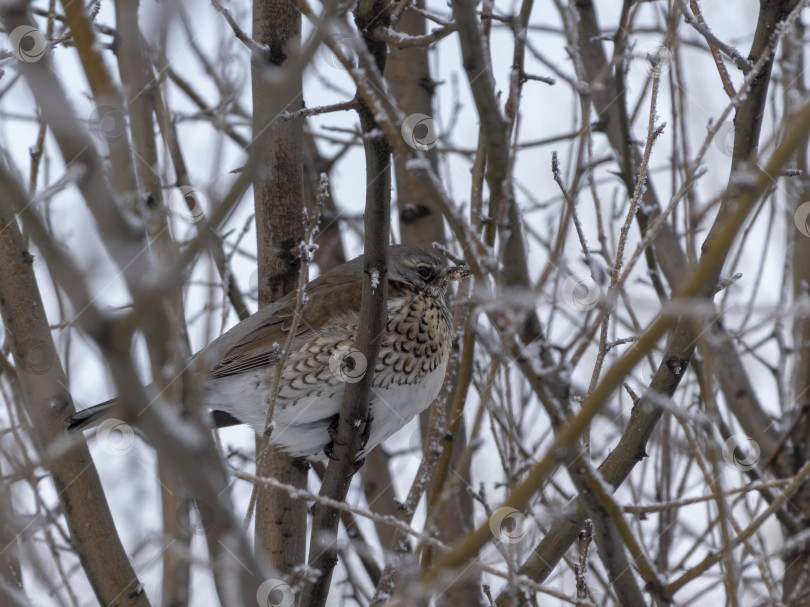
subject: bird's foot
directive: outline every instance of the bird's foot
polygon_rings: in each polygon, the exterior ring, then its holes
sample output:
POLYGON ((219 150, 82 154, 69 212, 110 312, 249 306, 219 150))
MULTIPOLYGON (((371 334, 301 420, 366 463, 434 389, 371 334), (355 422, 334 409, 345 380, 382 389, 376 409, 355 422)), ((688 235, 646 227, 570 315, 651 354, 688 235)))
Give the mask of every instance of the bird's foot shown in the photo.
MULTIPOLYGON (((330 440, 324 447, 324 454, 331 460, 335 461, 338 459, 333 455, 334 445, 344 445, 337 440, 339 419, 339 415, 333 416, 327 429, 330 440)), ((373 420, 373 416, 369 415, 362 434, 361 440, 360 451, 362 452, 367 444, 370 437, 371 428, 371 424, 373 420)), ((365 464, 365 457, 360 457, 354 462, 352 474, 355 474, 365 464)))
POLYGON ((340 417, 339 414, 336 414, 331 417, 327 430, 332 443, 336 443, 337 433, 338 435, 339 421, 340 417))
POLYGON ((362 467, 365 463, 366 459, 365 457, 360 457, 360 458, 356 460, 353 464, 352 472, 352 476, 358 472, 362 467))
POLYGON ((327 428, 327 430, 330 441, 325 445, 324 450, 325 455, 331 460, 335 460, 338 459, 333 456, 334 445, 342 445, 344 444, 337 440, 339 421, 339 414, 336 414, 330 418, 330 422, 327 428))
POLYGON ((361 450, 365 448, 367 444, 370 437, 371 427, 372 423, 374 419, 372 415, 369 413, 362 435, 361 450))
MULTIPOLYGON (((374 417, 369 413, 363 432, 361 439, 360 452, 363 453, 370 437, 371 427, 374 417)), ((362 456, 355 460, 353 466, 352 475, 356 474, 364 464, 366 460, 365 456, 362 456)))

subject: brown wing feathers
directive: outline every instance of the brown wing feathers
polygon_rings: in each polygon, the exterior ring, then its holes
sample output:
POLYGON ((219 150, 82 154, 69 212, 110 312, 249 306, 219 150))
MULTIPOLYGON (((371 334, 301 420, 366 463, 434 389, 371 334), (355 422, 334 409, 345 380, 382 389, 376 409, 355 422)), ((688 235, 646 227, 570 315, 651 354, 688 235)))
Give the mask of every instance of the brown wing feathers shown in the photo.
MULTIPOLYGON (((267 316, 266 320, 249 333, 225 350, 219 362, 211 368, 210 375, 214 378, 224 377, 250 370, 273 365, 278 361, 278 348, 285 345, 294 316, 296 301, 296 293, 291 293, 265 309, 267 316)), ((307 287, 307 304, 304 309, 296 334, 321 330, 328 319, 333 315, 335 310, 359 312, 361 299, 362 285, 359 272, 347 271, 341 267, 314 280, 307 287)))

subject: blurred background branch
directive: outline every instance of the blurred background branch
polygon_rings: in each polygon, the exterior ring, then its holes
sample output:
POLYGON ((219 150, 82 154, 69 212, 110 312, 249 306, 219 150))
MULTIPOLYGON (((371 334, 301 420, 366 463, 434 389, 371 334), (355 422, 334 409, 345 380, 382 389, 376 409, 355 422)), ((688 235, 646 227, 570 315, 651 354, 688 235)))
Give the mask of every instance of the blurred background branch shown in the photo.
MULTIPOLYGON (((8 604, 109 605, 345 605, 704 604, 800 604, 810 581, 808 447, 810 189, 806 173, 810 135, 805 76, 808 8, 799 0, 743 1, 731 11, 721 3, 495 2, 367 1, 352 8, 338 2, 243 0, 193 8, 177 0, 162 2, 5 2, 0 9, 0 344, 0 594, 8 604), (353 455, 362 437, 346 420, 367 418, 369 377, 350 387, 329 468, 293 459, 244 426, 211 431, 196 352, 234 324, 295 290, 299 313, 310 303, 303 284, 365 250, 367 269, 385 273, 388 245, 402 242, 469 265, 474 278, 449 295, 454 335, 448 372, 436 403, 414 422, 369 453, 352 486, 353 455), (63 420, 74 408, 117 397, 114 422, 83 438, 63 433, 63 420)), ((385 289, 374 290, 366 273, 358 348, 374 355, 385 289)))

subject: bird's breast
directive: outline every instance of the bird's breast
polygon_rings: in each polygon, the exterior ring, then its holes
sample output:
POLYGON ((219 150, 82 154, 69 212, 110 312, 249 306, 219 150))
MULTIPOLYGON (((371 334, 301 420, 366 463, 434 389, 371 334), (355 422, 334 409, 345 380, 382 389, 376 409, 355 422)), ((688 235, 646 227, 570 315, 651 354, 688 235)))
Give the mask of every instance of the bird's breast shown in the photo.
MULTIPOLYGON (((295 432, 323 427, 324 445, 328 440, 325 429, 329 419, 340 411, 345 385, 361 380, 369 366, 363 355, 354 347, 360 316, 352 312, 337 316, 334 322, 316 331, 304 331, 294 339, 284 361, 283 371, 277 376, 277 365, 209 381, 206 404, 210 407, 227 411, 262 432, 265 424, 268 406, 275 393, 273 420, 277 427, 272 440, 282 442, 282 433, 292 442, 282 445, 293 453, 292 445, 295 432)), ((440 300, 422 293, 389 300, 388 317, 374 369, 373 385, 373 423, 369 449, 389 436, 422 411, 436 398, 443 382, 451 345, 449 312, 440 300)))

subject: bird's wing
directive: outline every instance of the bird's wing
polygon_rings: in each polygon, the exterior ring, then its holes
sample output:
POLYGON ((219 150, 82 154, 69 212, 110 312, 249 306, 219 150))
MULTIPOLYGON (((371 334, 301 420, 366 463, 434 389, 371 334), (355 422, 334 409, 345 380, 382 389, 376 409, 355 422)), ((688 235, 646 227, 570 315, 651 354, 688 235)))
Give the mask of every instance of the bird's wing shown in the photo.
MULTIPOLYGON (((286 342, 294 320, 297 293, 293 292, 271 305, 259 311, 213 342, 206 350, 221 351, 221 359, 210 368, 209 373, 212 378, 219 378, 237 374, 259 368, 275 365, 286 342)), ((358 312, 360 308, 362 288, 361 272, 352 267, 341 266, 308 283, 306 290, 307 302, 296 330, 296 340, 304 335, 320 331, 330 317, 337 311, 344 313, 358 312)))

